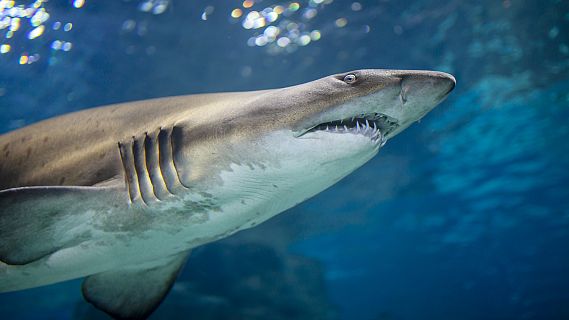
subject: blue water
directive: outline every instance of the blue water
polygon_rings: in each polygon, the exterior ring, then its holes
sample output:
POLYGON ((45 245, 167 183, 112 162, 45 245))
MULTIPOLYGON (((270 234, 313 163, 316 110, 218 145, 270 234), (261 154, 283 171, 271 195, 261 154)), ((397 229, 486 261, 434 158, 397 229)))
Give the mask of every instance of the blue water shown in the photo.
MULTIPOLYGON (((5 132, 51 116, 98 105, 179 94, 271 88, 301 83, 334 73, 361 68, 433 69, 454 73, 459 84, 446 101, 420 122, 390 141, 376 158, 329 190, 258 227, 194 251, 178 282, 153 318, 242 319, 569 319, 569 36, 569 2, 560 0, 498 1, 421 0, 409 1, 299 1, 298 11, 289 1, 253 1, 250 9, 240 1, 53 1, 36 4, 47 12, 33 19, 22 17, 18 29, 1 21, 19 15, 0 0, 0 130, 5 132), (246 14, 281 4, 285 10, 276 21, 265 21, 266 26, 247 24, 246 14), (234 8, 242 9, 242 17, 230 17, 234 8), (281 33, 274 39, 261 36, 274 34, 276 26, 281 33), (44 24, 43 33, 30 31, 44 24)), ((102 319, 106 317, 82 301, 78 280, 46 287, 0 295, 0 319, 102 319)), ((34 1, 17 1, 13 5, 33 6, 34 1)))

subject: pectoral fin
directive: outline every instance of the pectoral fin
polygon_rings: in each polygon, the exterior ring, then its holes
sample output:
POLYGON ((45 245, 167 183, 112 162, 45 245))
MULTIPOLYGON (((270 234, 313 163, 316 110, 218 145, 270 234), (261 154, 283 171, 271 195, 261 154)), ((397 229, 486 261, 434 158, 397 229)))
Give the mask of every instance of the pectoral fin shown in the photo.
POLYGON ((105 212, 113 202, 119 201, 120 193, 111 188, 85 187, 69 187, 48 186, 44 187, 30 187, 16 188, 0 191, 0 260, 10 265, 23 265, 39 259, 62 248, 79 243, 89 236, 88 222, 94 214, 105 212))
POLYGON ((118 319, 143 319, 149 316, 159 305, 171 288, 190 251, 167 258, 156 266, 148 267, 133 267, 105 272, 87 277, 83 283, 82 290, 85 299, 99 309, 118 319))

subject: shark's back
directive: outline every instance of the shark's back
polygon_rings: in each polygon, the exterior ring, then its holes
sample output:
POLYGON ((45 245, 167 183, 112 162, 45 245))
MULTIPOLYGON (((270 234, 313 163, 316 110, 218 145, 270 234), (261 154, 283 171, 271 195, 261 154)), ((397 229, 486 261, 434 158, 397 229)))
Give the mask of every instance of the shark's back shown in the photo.
POLYGON ((238 107, 244 104, 252 98, 253 92, 205 94, 154 99, 113 105, 84 110, 45 120, 0 136, 0 190, 28 186, 91 186, 111 181, 120 176, 122 171, 118 143, 130 138, 161 127, 172 126, 178 121, 192 117, 198 119, 207 119, 209 113, 221 109, 238 107))

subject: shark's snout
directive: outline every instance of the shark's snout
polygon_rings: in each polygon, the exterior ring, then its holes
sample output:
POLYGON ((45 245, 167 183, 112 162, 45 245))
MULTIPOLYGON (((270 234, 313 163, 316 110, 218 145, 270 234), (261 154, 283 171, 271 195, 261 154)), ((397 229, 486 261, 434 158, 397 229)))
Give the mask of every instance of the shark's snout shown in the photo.
POLYGON ((388 115, 392 115, 399 120, 401 127, 399 131, 402 130, 412 123, 419 120, 446 98, 456 85, 456 81, 454 77, 448 73, 433 71, 400 71, 401 73, 393 75, 400 78, 400 107, 392 109, 388 115))
POLYGON ((438 103, 446 97, 454 88, 456 84, 456 80, 452 75, 443 72, 425 71, 416 71, 414 72, 405 72, 400 75, 401 80, 400 84, 401 88, 400 96, 402 104, 413 104, 420 101, 423 106, 425 106, 425 102, 430 101, 436 105, 438 103))

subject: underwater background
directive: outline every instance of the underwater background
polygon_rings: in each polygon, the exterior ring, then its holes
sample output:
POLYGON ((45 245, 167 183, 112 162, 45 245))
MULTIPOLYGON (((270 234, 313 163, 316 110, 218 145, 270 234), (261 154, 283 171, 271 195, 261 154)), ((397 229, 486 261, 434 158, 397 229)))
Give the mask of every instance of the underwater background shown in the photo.
MULTIPOLYGON (((453 73, 458 85, 446 101, 422 120, 389 142, 372 161, 325 192, 255 228, 194 250, 170 294, 150 319, 569 319, 569 0, 409 0, 341 1, 324 0, 280 1, 86 0, 14 1, 0 0, 0 134, 63 113, 106 104, 190 93, 267 89, 302 83, 331 74, 362 68, 429 69, 453 73)), ((0 294, 0 319, 104 319, 108 318, 82 300, 79 280, 18 292, 0 294)))

